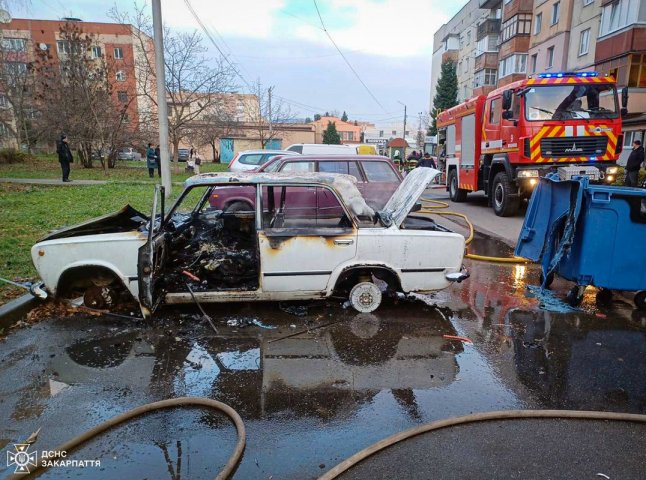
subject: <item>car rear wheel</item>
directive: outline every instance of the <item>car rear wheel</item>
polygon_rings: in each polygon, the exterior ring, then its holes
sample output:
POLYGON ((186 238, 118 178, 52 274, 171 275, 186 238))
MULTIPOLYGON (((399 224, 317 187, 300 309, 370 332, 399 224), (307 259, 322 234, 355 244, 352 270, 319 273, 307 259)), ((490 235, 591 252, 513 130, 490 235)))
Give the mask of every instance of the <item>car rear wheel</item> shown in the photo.
POLYGON ((497 216, 506 217, 514 215, 518 211, 520 204, 520 198, 517 196, 512 196, 513 192, 513 188, 508 176, 505 172, 499 172, 494 178, 494 180, 491 194, 492 196, 492 203, 494 211, 497 216))
POLYGON ((382 294, 380 289, 375 283, 369 282, 360 282, 354 286, 350 292, 349 299, 350 303, 355 310, 362 313, 369 313, 374 311, 380 306, 382 299, 382 294))
POLYGON ((467 196, 467 190, 459 188, 458 177, 455 168, 449 172, 449 191, 450 199, 454 202, 459 203, 465 201, 467 196))

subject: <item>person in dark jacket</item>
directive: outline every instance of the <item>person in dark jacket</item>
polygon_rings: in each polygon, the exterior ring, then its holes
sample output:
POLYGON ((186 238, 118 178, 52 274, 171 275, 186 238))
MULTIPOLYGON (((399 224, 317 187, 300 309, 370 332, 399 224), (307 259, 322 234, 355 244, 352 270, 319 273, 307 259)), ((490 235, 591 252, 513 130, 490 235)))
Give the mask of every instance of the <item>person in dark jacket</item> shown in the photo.
POLYGON ((61 164, 62 174, 62 182, 72 182, 69 178, 70 170, 70 165, 73 161, 73 156, 70 149, 67 138, 66 134, 61 134, 60 140, 56 144, 56 151, 58 155, 59 163, 61 164))
POLYGON ((625 186, 634 187, 638 187, 638 181, 639 171, 645 159, 644 150, 640 140, 635 140, 633 143, 633 148, 627 161, 626 170, 625 186))
POLYGON ((436 169, 437 167, 435 160, 432 158, 428 152, 426 152, 421 160, 418 164, 418 167, 424 167, 436 169))
POLYGON ((155 155, 157 164, 158 174, 160 178, 161 176, 161 164, 160 147, 161 146, 157 145, 154 152, 155 152, 155 155))
POLYGON ((155 168, 157 167, 158 161, 156 158, 155 151, 152 146, 152 143, 149 143, 147 149, 146 156, 149 175, 150 178, 154 178, 155 168))

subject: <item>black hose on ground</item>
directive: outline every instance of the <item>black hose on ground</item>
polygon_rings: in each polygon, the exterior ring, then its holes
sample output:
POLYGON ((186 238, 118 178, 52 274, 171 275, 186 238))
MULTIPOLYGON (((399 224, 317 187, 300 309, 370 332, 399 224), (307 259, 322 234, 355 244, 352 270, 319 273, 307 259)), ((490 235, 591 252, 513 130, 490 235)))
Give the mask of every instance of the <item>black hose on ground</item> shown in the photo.
MULTIPOLYGON (((216 477, 216 480, 225 480, 231 476, 240 460, 245 448, 246 436, 244 424, 238 413, 231 407, 221 402, 211 399, 196 397, 180 397, 146 404, 138 407, 112 418, 60 445, 52 450, 69 452, 96 436, 129 420, 154 411, 171 408, 190 406, 200 406, 220 411, 229 417, 237 430, 237 442, 234 450, 224 467, 216 477)), ((37 472, 41 472, 48 468, 39 463, 28 474, 20 473, 7 477, 11 480, 23 479, 37 472)))
POLYGON ((465 424, 496 420, 525 419, 547 418, 552 419, 599 420, 624 421, 646 423, 646 415, 608 412, 559 410, 510 410, 502 411, 478 413, 459 417, 454 417, 411 428, 388 437, 377 442, 365 449, 358 452, 334 467, 317 480, 331 480, 335 479, 352 467, 370 456, 395 444, 418 435, 436 430, 465 424))

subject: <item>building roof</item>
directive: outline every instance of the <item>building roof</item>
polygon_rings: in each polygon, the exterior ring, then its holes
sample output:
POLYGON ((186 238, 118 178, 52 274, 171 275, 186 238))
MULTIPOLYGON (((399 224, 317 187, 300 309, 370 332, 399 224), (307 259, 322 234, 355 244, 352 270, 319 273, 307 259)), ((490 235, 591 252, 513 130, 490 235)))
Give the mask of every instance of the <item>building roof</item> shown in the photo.
POLYGON ((404 148, 409 147, 409 145, 405 139, 401 138, 394 138, 388 142, 387 147, 400 148, 404 148))

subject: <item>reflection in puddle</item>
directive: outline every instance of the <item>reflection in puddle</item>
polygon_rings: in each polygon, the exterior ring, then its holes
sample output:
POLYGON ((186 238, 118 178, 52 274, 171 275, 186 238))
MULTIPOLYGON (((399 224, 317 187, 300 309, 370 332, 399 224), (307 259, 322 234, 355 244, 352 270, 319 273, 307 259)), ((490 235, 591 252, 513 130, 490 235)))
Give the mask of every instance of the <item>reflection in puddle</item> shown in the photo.
POLYGON ((218 359, 225 368, 229 370, 258 370, 260 367, 260 348, 255 348, 245 351, 222 352, 217 355, 218 359))

